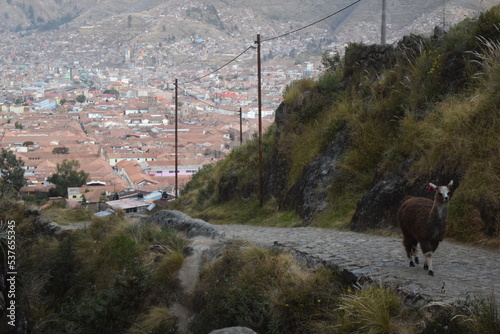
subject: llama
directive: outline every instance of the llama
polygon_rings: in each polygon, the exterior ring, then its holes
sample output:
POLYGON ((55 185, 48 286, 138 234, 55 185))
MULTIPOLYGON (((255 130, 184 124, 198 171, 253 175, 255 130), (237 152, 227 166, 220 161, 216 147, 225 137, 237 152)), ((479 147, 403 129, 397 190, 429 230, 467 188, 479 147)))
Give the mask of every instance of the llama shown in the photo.
POLYGON ((447 186, 439 186, 429 183, 429 191, 436 191, 434 201, 430 199, 421 197, 407 197, 401 205, 398 213, 399 225, 403 234, 403 244, 405 248, 407 256, 410 260, 410 266, 413 267, 420 262, 416 255, 418 242, 425 257, 424 268, 430 276, 434 276, 432 264, 432 255, 436 250, 439 244, 444 238, 446 232, 447 222, 447 211, 449 198, 449 194, 453 184, 451 180, 447 186))

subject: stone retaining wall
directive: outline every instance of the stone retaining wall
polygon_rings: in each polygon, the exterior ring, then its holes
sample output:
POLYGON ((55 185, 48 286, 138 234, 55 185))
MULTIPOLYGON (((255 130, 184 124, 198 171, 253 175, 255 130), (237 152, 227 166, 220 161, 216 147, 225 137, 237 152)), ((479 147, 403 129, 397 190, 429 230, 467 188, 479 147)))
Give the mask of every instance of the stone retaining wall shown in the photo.
POLYGON ((189 239, 196 236, 203 236, 213 238, 217 238, 224 237, 224 233, 219 231, 216 227, 200 219, 196 219, 176 210, 164 210, 154 213, 150 218, 151 221, 160 226, 167 225, 177 230, 184 232, 189 239))

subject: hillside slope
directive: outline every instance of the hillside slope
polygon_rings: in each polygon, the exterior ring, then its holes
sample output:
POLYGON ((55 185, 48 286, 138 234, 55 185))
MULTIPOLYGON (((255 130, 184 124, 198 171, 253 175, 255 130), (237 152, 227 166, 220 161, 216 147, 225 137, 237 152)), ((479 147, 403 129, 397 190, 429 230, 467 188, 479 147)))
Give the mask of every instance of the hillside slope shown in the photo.
POLYGON ((415 36, 405 37, 394 47, 374 45, 350 44, 343 59, 335 57, 324 59, 327 70, 318 81, 302 80, 289 85, 282 104, 276 112, 276 122, 264 136, 263 144, 265 197, 266 205, 260 210, 254 206, 259 194, 257 139, 232 152, 228 158, 198 174, 186 188, 184 195, 177 204, 181 209, 210 221, 253 223, 274 212, 297 212, 303 225, 350 228, 357 231, 396 227, 395 214, 405 195, 432 196, 426 193, 427 183, 446 184, 453 179, 456 185, 449 211, 449 235, 463 241, 483 241, 498 243, 500 227, 500 181, 498 174, 500 167, 498 134, 500 130, 500 27, 500 5, 484 13, 476 20, 466 20, 442 36, 440 32, 429 38, 415 36), (224 215, 217 207, 222 207, 230 212, 224 215), (239 217, 244 210, 247 221, 239 217))
MULTIPOLYGON (((55 29, 75 33, 83 25, 93 25, 96 34, 115 35, 127 26, 129 16, 135 20, 131 24, 139 29, 126 29, 129 40, 152 41, 158 42, 163 39, 157 35, 167 26, 169 34, 182 38, 198 33, 220 38, 231 38, 237 40, 243 38, 252 38, 258 32, 270 35, 278 34, 301 27, 353 3, 353 0, 330 1, 326 0, 303 1, 297 0, 286 1, 282 0, 269 2, 261 0, 242 1, 214 0, 208 5, 202 1, 158 0, 106 0, 97 2, 88 0, 2 0, 0 8, 0 32, 55 29)), ((404 0, 387 0, 388 41, 393 41, 403 34, 413 32, 422 32, 422 28, 428 25, 442 25, 443 16, 446 24, 455 23, 465 15, 472 16, 496 4, 496 0, 450 0, 445 2, 429 0, 415 2, 404 0)), ((381 2, 365 0, 321 23, 318 28, 327 30, 332 33, 332 38, 341 42, 352 41, 375 41, 380 40, 381 2)), ((300 33, 305 36, 312 31, 308 30, 300 33)))

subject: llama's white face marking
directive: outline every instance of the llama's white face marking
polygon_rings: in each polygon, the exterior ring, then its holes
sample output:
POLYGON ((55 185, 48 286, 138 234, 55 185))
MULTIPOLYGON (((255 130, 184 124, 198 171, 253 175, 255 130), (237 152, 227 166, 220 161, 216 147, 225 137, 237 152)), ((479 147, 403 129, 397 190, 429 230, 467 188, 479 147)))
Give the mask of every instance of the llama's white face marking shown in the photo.
POLYGON ((439 198, 440 202, 448 202, 449 198, 449 194, 450 194, 453 183, 451 180, 447 186, 437 186, 433 183, 429 183, 429 190, 432 191, 436 191, 439 198))
POLYGON ((436 189, 440 194, 445 202, 447 202, 449 200, 449 196, 450 190, 447 186, 441 186, 436 189))

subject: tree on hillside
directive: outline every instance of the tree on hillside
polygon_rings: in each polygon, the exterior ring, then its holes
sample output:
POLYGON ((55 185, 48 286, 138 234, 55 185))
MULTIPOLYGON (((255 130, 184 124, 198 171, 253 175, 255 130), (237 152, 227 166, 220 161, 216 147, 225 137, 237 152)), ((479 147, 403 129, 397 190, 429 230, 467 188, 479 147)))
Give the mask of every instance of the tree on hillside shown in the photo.
POLYGON ((69 148, 65 147, 56 147, 52 150, 52 154, 69 154, 69 148))
POLYGON ((120 95, 120 93, 115 89, 108 89, 103 91, 103 94, 109 94, 114 95, 116 99, 118 99, 120 95))
POLYGON ((57 172, 47 179, 47 180, 56 186, 50 190, 50 196, 59 196, 66 197, 68 193, 67 192, 67 187, 79 187, 85 184, 89 174, 81 170, 77 171, 80 165, 77 160, 70 160, 64 159, 62 163, 57 165, 57 172))
POLYGON ((328 53, 330 52, 324 51, 322 55, 322 59, 321 62, 326 71, 334 72, 338 69, 341 64, 341 58, 339 53, 337 51, 333 54, 328 53))
POLYGON ((18 159, 12 151, 2 150, 0 156, 0 199, 6 194, 10 192, 18 192, 26 183, 24 175, 24 168, 23 170, 24 163, 19 157, 18 159))
POLYGON ((82 94, 77 96, 76 97, 76 101, 80 103, 84 103, 86 100, 86 96, 82 94))

